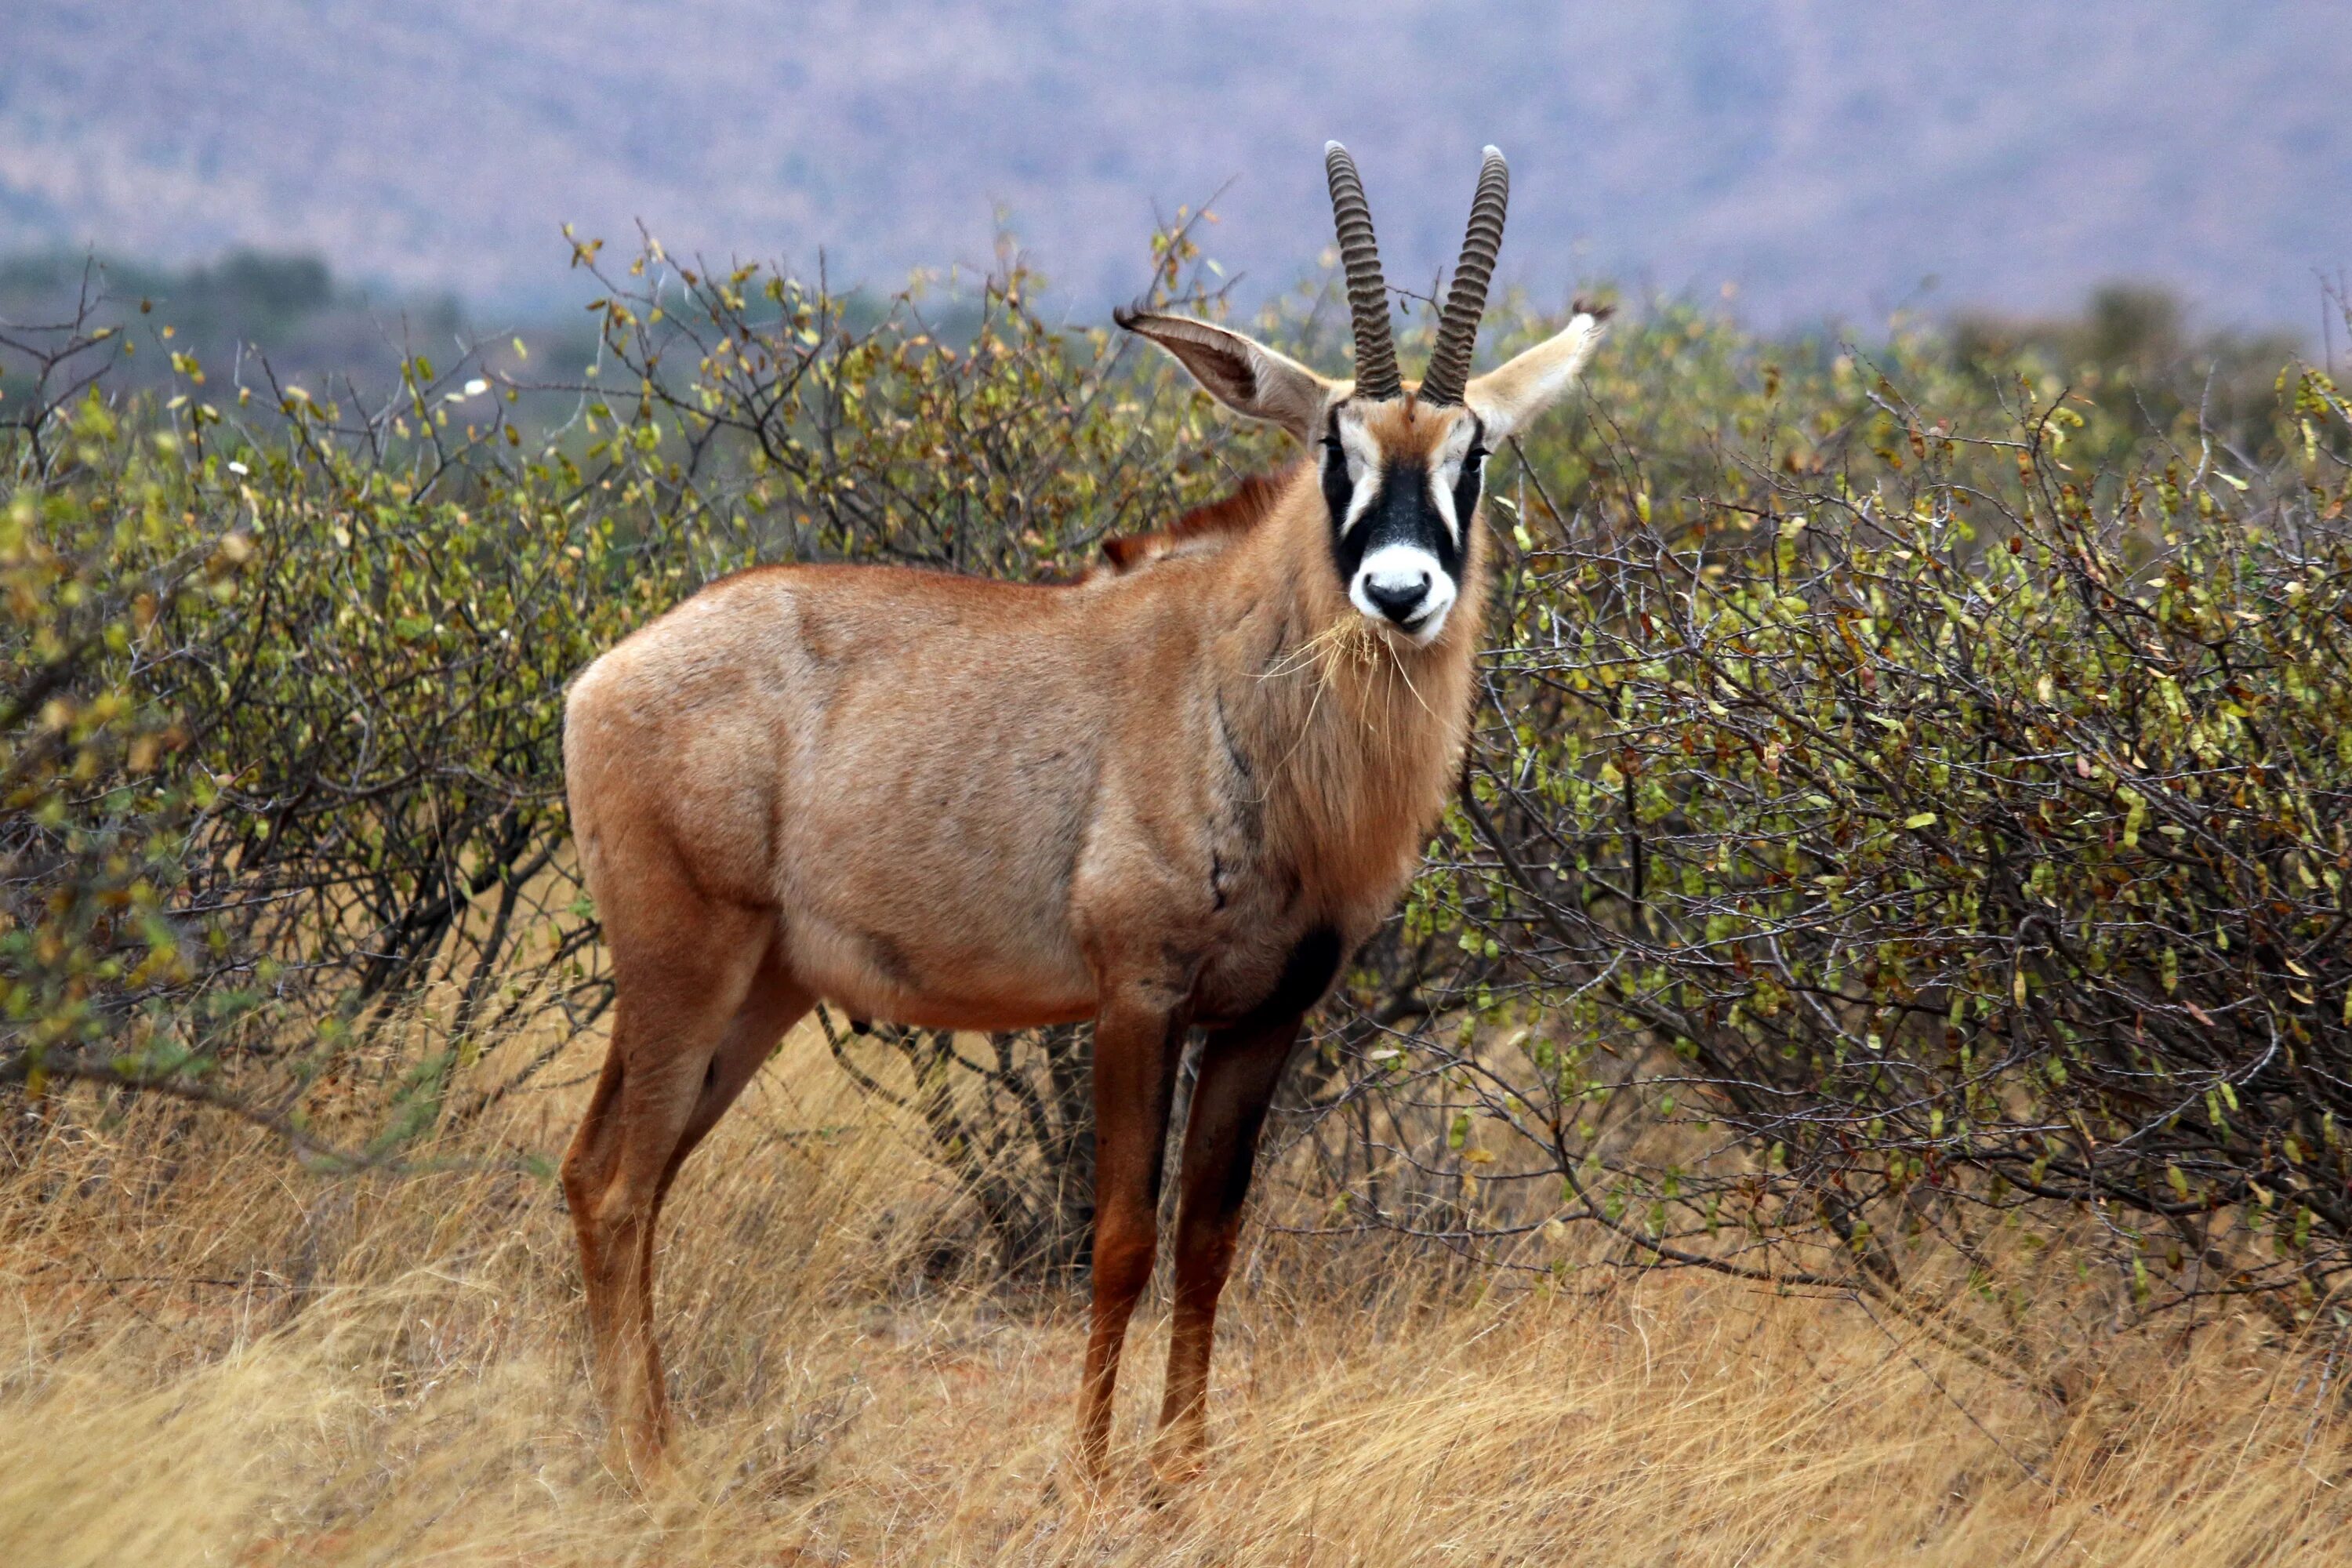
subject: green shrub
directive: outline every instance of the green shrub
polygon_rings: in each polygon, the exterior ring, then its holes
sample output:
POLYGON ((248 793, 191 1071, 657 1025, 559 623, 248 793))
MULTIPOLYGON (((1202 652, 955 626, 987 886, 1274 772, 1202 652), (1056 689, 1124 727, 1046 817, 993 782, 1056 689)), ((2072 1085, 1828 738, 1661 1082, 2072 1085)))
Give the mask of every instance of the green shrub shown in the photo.
MULTIPOLYGON (((24 443, 0 540, 9 612, 0 676, 14 694, 5 754, 7 895, 0 961, 8 1024, 0 1071, 34 1083, 58 1074, 217 1096, 217 1067, 231 1058, 279 1068, 249 1103, 277 1103, 358 1065, 404 1073, 412 1090, 387 1133, 437 1111, 452 1063, 546 1006, 591 1017, 601 1004, 591 924, 563 871, 557 699, 567 675, 649 603, 602 553, 610 526, 568 499, 581 477, 556 461, 484 469, 430 442, 390 458, 374 421, 339 428, 340 412, 289 393, 284 428, 265 443, 200 403, 173 411, 112 410, 91 395, 53 415, 47 461, 24 443), (452 990, 436 1047, 394 1070, 380 1047, 435 983, 452 990)), ((448 394, 420 377, 412 407, 448 394)))
MULTIPOLYGON (((1384 1216, 1540 1267, 1546 1220, 1604 1226, 1634 1260, 1697 1259, 1787 1280, 1898 1282, 1902 1258, 1940 1242, 1988 1278, 2004 1229, 2079 1205, 2131 1293, 2148 1306, 2290 1286, 2306 1310, 2330 1292, 2352 1237, 2352 1163, 2341 1131, 2352 1109, 2352 570, 2344 401, 2320 372, 2289 369, 2269 466, 2143 434, 2122 468, 2081 461, 2081 447, 2119 443, 2092 408, 2013 383, 2006 406, 1951 406, 1934 363, 1901 363, 1901 346, 1856 405, 1717 430, 1722 468, 1695 478, 1612 434, 1609 374, 1576 458, 1578 512, 1524 550, 1509 584, 1513 634, 1492 656, 1475 777, 1402 928, 1444 961, 1416 974, 1412 1031, 1358 1088, 1421 1108, 1401 1152, 1423 1176, 1384 1216), (1673 1123, 1675 1136, 1629 1137, 1628 1124, 1673 1123)), ((1393 961, 1367 1002, 1397 996, 1393 961)), ((1773 380, 1759 364, 1735 409, 1773 380)))
MULTIPOLYGON (((1494 468, 1500 605, 1467 785, 1406 909, 1350 971, 1292 1097, 1293 1130, 1323 1142, 1351 1224, 1407 1227, 1492 1260, 1549 1268, 1561 1224, 1603 1230, 1631 1264, 1672 1260, 1895 1293, 1924 1248, 1991 1277, 2009 1237, 2082 1211, 2127 1291, 2149 1308, 2248 1289, 2316 1310, 2352 1242, 2352 1104, 2347 643, 2346 405, 2324 374, 2290 366, 2269 416, 2238 408, 2229 447, 2209 442, 2194 400, 2135 396, 2096 397, 2060 381, 2046 349, 1904 330, 1865 356, 1834 341, 1762 341, 1667 305, 1616 333, 1582 404, 1494 468)), ((76 387, 74 367, 110 352, 87 321, 20 349, 0 531, 0 1075, 37 1108, 48 1081, 70 1078, 221 1100, 320 1147, 384 1151, 522 1086, 610 996, 565 842, 558 745, 562 683, 594 654, 713 576, 763 558, 895 559, 1002 574, 1073 570, 1106 533, 1149 526, 1272 458, 1152 356, 1043 320, 1023 275, 997 280, 945 331, 913 293, 871 309, 751 268, 710 274, 650 252, 613 274, 583 243, 574 259, 602 279, 600 362, 579 382, 522 387, 474 363, 409 363, 398 395, 373 407, 270 383, 209 391, 193 360, 173 399, 117 405, 76 387), (523 395, 571 410, 548 431, 513 422, 523 395)), ((1009 1257, 1072 1258, 1080 1033, 959 1054, 943 1036, 833 1037, 845 1069, 918 1106, 1009 1257)), ((1271 306, 1261 330, 1328 361, 1333 314, 1312 290, 1271 306)), ((1181 233, 1161 238, 1159 283, 1208 309, 1181 233)), ((1488 335, 1497 355, 1555 323, 1515 307, 1488 335)))

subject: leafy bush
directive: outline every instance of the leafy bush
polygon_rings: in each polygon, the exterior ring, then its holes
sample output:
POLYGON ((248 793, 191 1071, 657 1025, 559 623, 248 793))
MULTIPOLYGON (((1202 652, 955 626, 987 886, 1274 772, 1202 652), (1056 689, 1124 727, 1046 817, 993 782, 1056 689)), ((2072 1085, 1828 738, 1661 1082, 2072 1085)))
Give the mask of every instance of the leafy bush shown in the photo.
POLYGON ((2291 369, 2268 467, 2215 455, 2189 428, 2142 435, 2122 470, 2074 460, 2121 439, 2072 393, 2012 382, 2001 405, 1956 400, 1947 370, 1895 346, 1884 375, 1838 362, 1853 394, 1803 423, 1780 417, 1769 364, 1725 402, 1717 473, 1695 479, 1608 430, 1613 387, 1595 387, 1596 425, 1570 455, 1538 457, 1511 583, 1512 635, 1492 656, 1476 774, 1402 925, 1416 957, 1381 966, 1359 1010, 1396 1027, 1348 1092, 1382 1104, 1394 1132, 1387 1197, 1368 1133, 1357 1199, 1380 1218, 1541 1268, 1562 1222, 1605 1228, 1633 1259, 1697 1261, 1783 1281, 1897 1288, 1903 1254, 1958 1255, 1981 1281, 2061 1204, 2091 1215, 2126 1293, 2149 1307, 2289 1287, 2305 1314, 2334 1290, 2352 1234, 2344 1093, 2352 1084, 2351 841, 2352 584, 2345 401, 2320 372, 2291 369), (1580 488, 1537 476, 1557 465, 1590 475, 1580 488))
MULTIPOLYGON (((279 1079, 239 1102, 299 1132, 305 1118, 273 1110, 355 1070, 395 1070, 408 1089, 386 1137, 437 1112, 452 1063, 543 1007, 585 1021, 601 1006, 593 932, 563 868, 556 697, 567 674, 647 603, 623 574, 590 558, 600 521, 567 498, 583 477, 554 459, 500 471, 467 462, 501 429, 495 416, 454 447, 440 437, 453 390, 420 363, 402 403, 342 425, 342 411, 285 389, 281 426, 266 443, 210 404, 183 402, 167 416, 110 409, 93 394, 36 418, 17 448, 0 554, 8 591, 5 854, 11 869, 0 954, 9 1026, 0 1072, 34 1085, 51 1076, 126 1082, 216 1098, 221 1061, 275 1062, 279 1079), (420 1057, 382 1048, 433 985, 449 989, 439 1043, 420 1057), (427 436, 394 457, 383 439, 411 417, 427 436)), ((51 349, 64 354, 91 334, 70 329, 51 349)))
MULTIPOLYGON (((2242 1290, 2317 1311, 2352 1241, 2341 1098, 2352 1077, 2352 966, 2346 963, 2347 411, 2324 374, 2290 366, 2272 416, 2240 410, 2223 447, 2142 353, 2125 399, 2060 381, 2048 346, 1902 331, 1866 358, 1832 341, 1759 342, 1685 309, 1663 306, 1604 352, 1585 405, 1494 468, 1501 604, 1468 784, 1403 914, 1358 959, 1292 1093, 1293 1130, 1320 1149, 1345 1226, 1405 1227, 1496 1262, 1553 1268, 1563 1226, 1602 1231, 1630 1264, 1685 1261, 1900 1300, 1928 1258, 1958 1259, 1983 1283, 2059 1227, 2105 1249, 2121 1300, 2152 1308, 2242 1290)), ((648 252, 612 272, 583 242, 604 346, 587 378, 529 385, 481 363, 408 363, 397 396, 363 407, 267 381, 209 395, 192 359, 166 405, 109 405, 75 380, 107 347, 89 321, 18 335, 3 534, 0 1082, 95 1081, 221 1100, 323 1149, 382 1152, 529 1084, 610 995, 565 841, 557 743, 562 682, 593 655, 712 576, 762 558, 896 559, 1003 574, 1074 570, 1105 534, 1151 525, 1270 457, 1163 366, 1105 333, 1055 331, 1016 273, 940 324, 913 292, 874 310, 753 268, 709 272, 648 252), (568 410, 546 431, 515 423, 526 395, 568 410)), ((1083 1031, 965 1044, 924 1031, 849 1036, 827 1018, 838 1061, 872 1091, 914 1104, 1004 1259, 1070 1262, 1084 1226, 1083 1031)), ((1335 316, 1312 289, 1270 307, 1261 330, 1328 360, 1335 316)), ((1213 311, 1181 231, 1160 238, 1156 287, 1213 311)), ((1554 323, 1506 310, 1497 353, 1554 323)))

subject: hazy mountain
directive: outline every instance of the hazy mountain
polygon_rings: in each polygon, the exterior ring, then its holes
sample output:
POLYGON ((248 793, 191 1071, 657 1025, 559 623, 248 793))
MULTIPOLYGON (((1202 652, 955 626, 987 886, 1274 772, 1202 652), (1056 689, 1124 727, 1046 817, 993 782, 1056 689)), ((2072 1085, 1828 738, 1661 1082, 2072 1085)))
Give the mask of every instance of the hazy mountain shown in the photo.
POLYGON ((1593 276, 1708 291, 1733 279, 1753 316, 1877 315, 1938 277, 1928 302, 2032 311, 2072 306, 2098 278, 2168 282, 2210 321, 2316 328, 2319 273, 2352 265, 2352 12, 2288 0, 1670 0, 1641 5, 1198 4, 1179 7, 685 0, 656 6, 607 0, 254 0, 39 6, 15 0, 0 38, 0 251, 70 242, 173 262, 248 244, 317 251, 343 274, 524 306, 567 295, 561 222, 625 241, 640 217, 675 250, 771 257, 888 283, 917 264, 988 261, 997 211, 1083 311, 1137 289, 1150 219, 1234 177, 1211 249, 1266 284, 1290 282, 1328 240, 1318 153, 1327 135, 1347 139, 1362 163, 1395 280, 1424 280, 1452 253, 1483 142, 1504 145, 1516 174, 1505 274, 1552 297, 1593 276))

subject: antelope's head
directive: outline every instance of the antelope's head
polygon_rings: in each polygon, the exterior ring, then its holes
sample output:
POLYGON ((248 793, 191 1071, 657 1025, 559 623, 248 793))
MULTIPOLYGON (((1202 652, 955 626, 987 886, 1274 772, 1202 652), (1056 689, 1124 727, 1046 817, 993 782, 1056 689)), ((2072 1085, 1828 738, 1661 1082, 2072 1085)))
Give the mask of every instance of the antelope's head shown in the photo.
POLYGON ((1485 458, 1569 390, 1598 340, 1602 313, 1579 306, 1567 328, 1494 371, 1473 379, 1467 374, 1504 225, 1509 176, 1500 152, 1486 147, 1467 230, 1425 377, 1411 386, 1399 379, 1386 291, 1361 182, 1344 147, 1328 143, 1327 168, 1353 322, 1358 376, 1351 382, 1328 379, 1240 333, 1200 320, 1122 310, 1116 319, 1173 353, 1211 395, 1239 414, 1278 425, 1319 454, 1318 472, 1328 525, 1332 567, 1354 608, 1388 634, 1422 646, 1438 637, 1460 594, 1475 548, 1485 458))

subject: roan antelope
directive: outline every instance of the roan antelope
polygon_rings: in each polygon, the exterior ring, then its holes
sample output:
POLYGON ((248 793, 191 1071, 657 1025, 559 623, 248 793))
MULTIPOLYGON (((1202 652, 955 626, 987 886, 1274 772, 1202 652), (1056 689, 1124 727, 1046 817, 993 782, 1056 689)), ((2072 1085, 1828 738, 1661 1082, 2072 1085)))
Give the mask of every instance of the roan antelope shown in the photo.
POLYGON ((1162 1150, 1180 1050, 1192 1025, 1207 1030, 1182 1149, 1172 1334, 1157 1457, 1164 1472, 1198 1466, 1215 1310, 1232 1258, 1262 1120, 1307 1013, 1399 898, 1459 771, 1488 574, 1478 523, 1483 461, 1570 386, 1600 333, 1593 311, 1485 377, 1467 376, 1507 205, 1507 166, 1489 147, 1425 380, 1401 382, 1370 219, 1353 162, 1335 142, 1326 159, 1353 321, 1358 379, 1335 383, 1240 334, 1197 320, 1120 311, 1119 323, 1163 346, 1229 409, 1281 426, 1318 457, 1240 499, 1215 525, 1149 537, 1079 585, 1022 584, 878 565, 755 568, 712 584, 593 663, 570 690, 564 739, 569 795, 586 879, 603 917, 618 992, 609 1053, 562 1172, 583 1255, 596 1388, 632 1468, 656 1461, 667 1418, 652 1309, 655 1220, 674 1176, 788 1029, 821 999, 859 1018, 990 1032, 1094 1018, 1097 1158, 1092 1321, 1079 1399, 1078 1458, 1089 1479, 1102 1474, 1123 1335, 1153 1266, 1162 1150))

